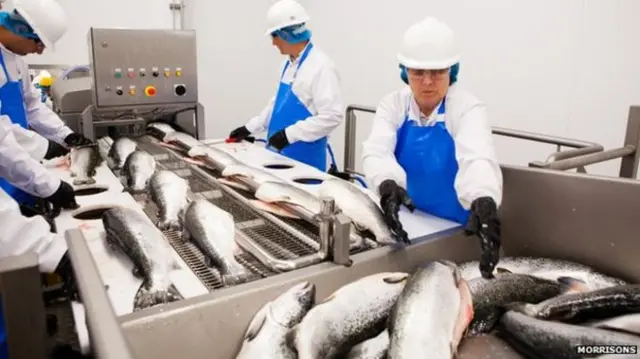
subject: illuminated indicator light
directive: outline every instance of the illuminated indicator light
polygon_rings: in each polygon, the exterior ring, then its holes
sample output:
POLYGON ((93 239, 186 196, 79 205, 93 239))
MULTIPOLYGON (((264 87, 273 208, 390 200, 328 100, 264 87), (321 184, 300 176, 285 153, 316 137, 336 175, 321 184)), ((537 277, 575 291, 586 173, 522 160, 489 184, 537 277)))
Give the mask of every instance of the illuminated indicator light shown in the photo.
POLYGON ((155 87, 151 86, 149 86, 145 88, 145 94, 148 96, 154 96, 156 94, 156 90, 155 87))
POLYGON ((133 86, 131 86, 129 90, 129 94, 131 95, 135 95, 136 93, 136 88, 133 86))
POLYGON ((175 73, 177 77, 181 77, 182 75, 182 70, 181 68, 177 68, 175 73))

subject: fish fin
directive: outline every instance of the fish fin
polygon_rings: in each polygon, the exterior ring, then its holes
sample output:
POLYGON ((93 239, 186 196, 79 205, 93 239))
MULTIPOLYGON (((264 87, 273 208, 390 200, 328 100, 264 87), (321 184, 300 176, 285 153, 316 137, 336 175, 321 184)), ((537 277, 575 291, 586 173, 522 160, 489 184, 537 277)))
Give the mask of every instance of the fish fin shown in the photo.
POLYGON ((138 290, 134 299, 134 311, 138 311, 143 309, 152 307, 158 305, 177 301, 181 299, 181 296, 174 285, 170 285, 166 290, 152 290, 146 288, 146 283, 143 282, 138 290))
POLYGON ((408 279, 410 275, 407 273, 397 273, 399 274, 394 274, 390 276, 383 278, 383 281, 388 284, 395 284, 399 283, 404 282, 408 279))
POLYGON ((502 274, 509 274, 514 273, 510 270, 502 267, 497 267, 496 270, 497 273, 502 274))
POLYGON ((566 286, 566 292, 586 292, 590 291, 588 284, 581 280, 571 277, 565 276, 557 277, 557 281, 565 286, 566 286))
POLYGON ((204 257, 204 262, 207 267, 211 268, 215 267, 213 258, 210 256, 208 255, 204 257))
POLYGON ((251 341, 256 338, 263 326, 265 322, 267 317, 267 313, 270 307, 271 302, 269 302, 259 309, 259 310, 254 316, 250 322, 244 337, 245 341, 251 341))
POLYGON ((286 346, 292 350, 297 351, 297 341, 299 328, 299 324, 297 324, 288 331, 285 336, 285 340, 286 346))
POLYGON ((182 231, 182 233, 181 238, 183 242, 187 242, 191 239, 191 235, 186 226, 183 226, 182 231))

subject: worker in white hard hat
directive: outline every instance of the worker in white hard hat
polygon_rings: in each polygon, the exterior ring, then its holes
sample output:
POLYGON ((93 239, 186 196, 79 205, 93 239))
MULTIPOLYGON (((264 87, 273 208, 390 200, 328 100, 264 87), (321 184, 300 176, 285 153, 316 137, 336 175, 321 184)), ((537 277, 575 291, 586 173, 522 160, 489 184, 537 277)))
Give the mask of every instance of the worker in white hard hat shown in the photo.
POLYGON ((344 107, 338 74, 333 62, 319 49, 311 43, 311 32, 306 26, 309 17, 305 9, 294 0, 280 0, 270 7, 267 14, 268 27, 266 34, 271 36, 273 45, 277 47, 282 54, 288 57, 283 66, 277 93, 259 115, 251 119, 247 124, 232 131, 228 137, 235 140, 245 140, 252 134, 268 130, 268 145, 290 158, 305 163, 322 171, 326 170, 327 137, 343 120, 344 107))
POLYGON ((498 261, 500 242, 500 223, 497 210, 502 200, 502 174, 496 155, 485 104, 457 85, 460 57, 454 32, 445 24, 430 17, 410 27, 404 35, 399 56, 402 80, 409 85, 386 96, 378 106, 370 135, 363 145, 363 171, 370 185, 378 191, 381 199, 380 203, 388 223, 396 233, 407 238, 397 215, 402 204, 412 211, 416 208, 429 214, 465 225, 466 234, 480 237, 483 251, 480 267, 483 277, 490 277, 498 261))
MULTIPOLYGON (((66 16, 61 6, 54 0, 14 0, 15 9, 11 12, 0 12, 0 27, 20 37, 22 42, 30 45, 12 47, 16 42, 0 43, 0 64, 3 68, 0 72, 0 115, 7 116, 12 124, 11 129, 20 146, 12 149, 13 152, 26 151, 38 160, 54 158, 66 154, 69 147, 92 143, 80 134, 75 133, 50 109, 42 102, 28 80, 28 67, 22 56, 27 54, 15 49, 31 48, 30 53, 41 53, 46 48, 53 48, 53 44, 65 33, 67 26, 66 16)), ((78 207, 72 187, 49 173, 45 176, 33 178, 26 172, 21 175, 21 184, 30 179, 35 181, 36 195, 52 202, 56 206, 69 209, 78 207)), ((6 178, 0 178, 0 187, 20 203, 33 207, 36 197, 25 188, 18 187, 6 178)))

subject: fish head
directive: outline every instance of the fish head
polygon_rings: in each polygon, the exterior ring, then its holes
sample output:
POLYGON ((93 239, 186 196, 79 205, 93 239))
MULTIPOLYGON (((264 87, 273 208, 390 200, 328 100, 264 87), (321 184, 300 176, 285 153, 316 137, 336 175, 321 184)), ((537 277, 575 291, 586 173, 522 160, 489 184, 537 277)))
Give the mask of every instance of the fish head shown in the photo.
POLYGON ((271 303, 271 316, 276 322, 285 327, 290 328, 298 324, 315 303, 315 285, 309 282, 305 281, 294 286, 281 295, 271 303))

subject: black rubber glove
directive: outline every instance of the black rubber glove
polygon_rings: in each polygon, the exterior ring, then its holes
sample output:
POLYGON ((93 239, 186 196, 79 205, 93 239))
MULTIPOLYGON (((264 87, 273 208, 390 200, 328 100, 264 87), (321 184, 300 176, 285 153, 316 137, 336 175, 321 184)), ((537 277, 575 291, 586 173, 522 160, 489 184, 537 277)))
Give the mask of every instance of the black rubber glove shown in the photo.
POLYGON ((290 144, 288 140, 284 129, 277 132, 272 136, 270 137, 268 141, 268 145, 275 148, 280 151, 281 150, 290 145, 290 144))
POLYGON ((398 216, 400 206, 403 204, 412 212, 416 209, 409 197, 405 189, 397 185, 396 181, 390 180, 384 180, 379 187, 379 192, 381 197, 380 204, 382 208, 387 225, 395 232, 397 240, 409 244, 408 234, 404 230, 398 216))
POLYGON ((343 172, 338 171, 337 167, 333 165, 332 164, 327 172, 327 173, 338 178, 342 179, 346 181, 351 181, 352 177, 349 173, 343 172))
POLYGON ((233 130, 229 135, 229 138, 236 140, 241 141, 248 137, 251 133, 250 132, 246 127, 247 126, 243 126, 233 130))
POLYGON ((476 235, 481 241, 482 254, 480 262, 480 271, 483 277, 489 279, 493 278, 493 272, 499 260, 499 252, 501 244, 500 227, 500 221, 498 217, 497 205, 493 199, 489 197, 482 197, 475 200, 471 206, 471 215, 465 230, 466 236, 476 235))
POLYGON ((62 278, 63 284, 62 288, 68 298, 72 300, 78 300, 79 295, 78 294, 76 282, 75 277, 71 263, 67 252, 63 256, 57 266, 54 272, 62 278))
POLYGON ((76 147, 84 145, 87 145, 92 143, 92 141, 77 133, 70 133, 64 140, 65 144, 66 144, 71 147, 76 147))
POLYGON ((49 140, 48 144, 48 148, 44 158, 46 160, 66 155, 69 151, 68 149, 61 145, 53 141, 49 140))
POLYGON ((59 187, 54 194, 44 199, 51 203, 53 207, 53 212, 50 214, 55 217, 60 214, 60 208, 69 209, 75 209, 79 208, 75 198, 75 193, 73 187, 66 182, 62 181, 59 187))

